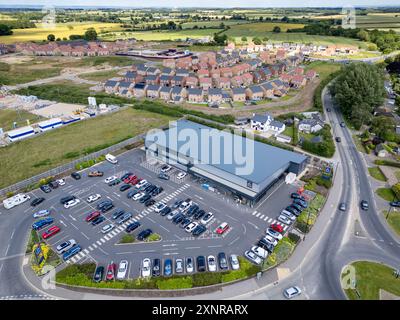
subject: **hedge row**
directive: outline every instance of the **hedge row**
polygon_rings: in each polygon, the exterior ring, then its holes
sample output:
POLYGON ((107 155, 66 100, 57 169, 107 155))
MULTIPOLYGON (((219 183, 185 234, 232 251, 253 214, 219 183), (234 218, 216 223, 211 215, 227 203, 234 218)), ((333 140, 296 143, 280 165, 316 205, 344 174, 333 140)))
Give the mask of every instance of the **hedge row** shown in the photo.
POLYGON ((304 140, 302 144, 302 149, 311 153, 321 156, 330 158, 334 155, 335 151, 335 145, 333 141, 333 137, 330 130, 331 129, 330 125, 326 124, 325 125, 324 127, 320 132, 321 137, 322 135, 323 141, 319 143, 314 143, 308 140, 304 140))
POLYGON ((325 87, 326 86, 336 77, 339 75, 340 71, 337 71, 329 75, 323 80, 320 83, 316 89, 314 93, 313 100, 313 107, 319 111, 322 111, 323 109, 322 96, 322 92, 325 87))
POLYGON ((82 170, 86 168, 88 168, 96 164, 97 163, 103 162, 105 160, 105 156, 103 155, 100 156, 94 159, 92 159, 85 161, 79 163, 75 165, 75 169, 78 170, 82 170))
POLYGON ((376 165, 380 165, 396 167, 400 168, 400 163, 398 162, 388 160, 384 160, 378 159, 379 160, 375 160, 374 162, 376 165))

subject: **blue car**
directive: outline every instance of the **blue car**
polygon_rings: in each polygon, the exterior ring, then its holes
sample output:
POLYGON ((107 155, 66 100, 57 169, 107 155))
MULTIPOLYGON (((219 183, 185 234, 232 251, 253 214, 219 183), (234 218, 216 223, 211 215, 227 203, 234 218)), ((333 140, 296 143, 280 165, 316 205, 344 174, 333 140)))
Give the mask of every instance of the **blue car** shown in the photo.
POLYGON ((75 255, 75 254, 79 253, 82 249, 79 245, 76 245, 74 246, 63 254, 63 260, 65 261, 69 259, 75 255))
POLYGON ((47 218, 39 220, 32 224, 32 229, 35 230, 39 230, 48 225, 52 224, 54 221, 54 219, 50 217, 47 218))
POLYGON ((300 199, 296 199, 293 201, 296 205, 297 204, 304 208, 307 208, 308 206, 307 202, 300 199))
POLYGON ((164 276, 168 276, 172 275, 172 260, 170 259, 166 259, 164 263, 164 276))

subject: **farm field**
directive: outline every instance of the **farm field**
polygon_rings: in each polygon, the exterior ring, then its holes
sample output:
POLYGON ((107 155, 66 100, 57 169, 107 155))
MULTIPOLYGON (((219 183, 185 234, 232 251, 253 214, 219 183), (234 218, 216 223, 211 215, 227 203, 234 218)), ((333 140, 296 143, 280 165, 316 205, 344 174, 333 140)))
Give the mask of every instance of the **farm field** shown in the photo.
POLYGON ((47 27, 42 27, 38 23, 37 28, 15 29, 13 35, 5 36, 1 36, 0 43, 5 43, 5 44, 18 42, 37 41, 47 40, 47 36, 50 34, 54 34, 56 38, 67 38, 71 35, 76 34, 80 35, 84 34, 87 29, 92 27, 96 29, 97 33, 122 30, 119 24, 109 23, 88 22, 82 23, 57 23, 55 28, 47 27))
POLYGON ((219 27, 222 22, 226 26, 230 26, 240 24, 245 24, 250 23, 250 21, 236 20, 214 20, 212 21, 205 21, 187 22, 182 24, 182 28, 185 29, 192 28, 197 25, 200 28, 204 27, 208 28, 213 27, 219 27))
POLYGON ((126 31, 122 32, 111 32, 104 34, 100 35, 101 39, 110 41, 118 39, 125 39, 134 37, 138 40, 151 41, 161 41, 182 39, 186 40, 186 38, 201 38, 207 36, 212 37, 214 33, 219 30, 213 29, 188 29, 186 30, 178 31, 174 31, 154 30, 156 31, 130 32, 126 31))
POLYGON ((80 78, 93 81, 104 81, 111 78, 120 76, 119 75, 120 70, 113 70, 109 71, 101 71, 90 73, 80 75, 79 78, 80 78))
POLYGON ((144 111, 129 108, 107 115, 102 115, 95 118, 86 120, 69 125, 30 139, 20 141, 0 149, 0 188, 7 186, 60 165, 68 162, 94 150, 99 150, 108 146, 135 136, 152 128, 166 125, 171 118, 166 116, 144 111))
POLYGON ((271 22, 265 22, 260 23, 252 23, 236 25, 232 26, 226 33, 230 36, 237 37, 247 36, 258 37, 264 37, 266 32, 271 32, 276 25, 281 28, 281 32, 285 32, 289 29, 303 28, 304 24, 287 23, 271 22))

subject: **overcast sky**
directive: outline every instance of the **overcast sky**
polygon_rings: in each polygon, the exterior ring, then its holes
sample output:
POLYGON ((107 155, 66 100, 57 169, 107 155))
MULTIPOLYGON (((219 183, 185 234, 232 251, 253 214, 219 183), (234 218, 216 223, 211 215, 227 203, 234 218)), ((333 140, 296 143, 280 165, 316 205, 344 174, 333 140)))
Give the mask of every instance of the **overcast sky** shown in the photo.
POLYGON ((105 6, 109 7, 114 6, 139 7, 300 7, 298 6, 307 7, 317 6, 324 7, 339 7, 351 5, 356 6, 399 6, 399 0, 334 0, 304 0, 300 1, 296 0, 204 0, 200 1, 196 0, 149 0, 143 1, 121 0, 0 0, 0 5, 43 5, 68 6, 105 6))

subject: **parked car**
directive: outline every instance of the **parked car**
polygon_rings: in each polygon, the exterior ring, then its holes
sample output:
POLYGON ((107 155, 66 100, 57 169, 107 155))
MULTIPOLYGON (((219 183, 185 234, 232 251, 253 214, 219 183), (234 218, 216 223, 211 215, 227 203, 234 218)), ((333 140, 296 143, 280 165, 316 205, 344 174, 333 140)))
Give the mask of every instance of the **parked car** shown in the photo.
POLYGON ((192 203, 191 201, 184 201, 180 204, 179 209, 182 212, 186 212, 190 207, 192 203))
POLYGON ((73 199, 75 200, 71 200, 64 204, 64 208, 67 209, 72 207, 80 203, 80 200, 78 199, 73 199))
POLYGON ((129 199, 131 198, 138 193, 139 193, 139 190, 130 190, 127 194, 127 198, 129 199))
POLYGON ((263 259, 266 259, 268 256, 268 251, 264 249, 261 247, 257 246, 253 246, 252 248, 251 246, 251 251, 255 253, 258 256, 263 259))
POLYGON ((147 180, 143 179, 145 180, 141 180, 138 184, 137 183, 135 187, 138 189, 142 188, 146 183, 147 185, 147 180))
POLYGON ((171 170, 172 168, 171 166, 166 164, 167 165, 163 165, 161 168, 161 172, 165 173, 171 170))
POLYGON ((197 264, 197 270, 198 272, 202 272, 206 271, 206 260, 204 256, 198 256, 196 260, 197 264))
POLYGON ((297 211, 301 213, 304 209, 302 206, 297 203, 293 202, 291 205, 291 207, 295 208, 297 211))
POLYGON ((304 200, 305 202, 305 198, 299 194, 297 193, 291 193, 291 198, 293 199, 297 199, 304 200))
POLYGON ((110 203, 108 203, 105 205, 100 209, 102 213, 104 213, 112 209, 113 207, 114 209, 114 206, 112 202, 110 203))
POLYGON ((71 177, 76 180, 77 180, 81 179, 81 175, 79 173, 75 172, 73 172, 72 174, 71 172, 71 177))
POLYGON ((261 247, 265 249, 270 253, 272 253, 273 252, 275 247, 270 243, 268 242, 263 238, 259 240, 257 244, 261 247))
POLYGON ((154 210, 157 214, 158 213, 163 210, 163 209, 167 207, 167 205, 165 203, 161 202, 158 204, 157 204, 154 210))
POLYGON ((391 203, 390 201, 390 206, 396 207, 400 207, 400 201, 392 201, 391 203))
POLYGON ((240 265, 237 255, 233 254, 230 257, 231 266, 233 270, 237 270, 240 269, 240 265))
POLYGON ((93 277, 93 281, 97 283, 98 283, 102 281, 104 276, 104 267, 102 266, 98 266, 95 270, 94 276, 93 277))
POLYGON ((76 197, 72 195, 68 196, 67 196, 60 199, 60 202, 62 205, 72 200, 76 199, 76 197))
POLYGON ((100 210, 104 207, 109 205, 110 204, 114 203, 110 200, 105 200, 101 201, 101 202, 97 204, 97 209, 100 210))
POLYGON ((220 252, 219 254, 218 252, 218 258, 219 266, 221 270, 227 270, 228 268, 228 264, 225 253, 224 252, 220 252))
POLYGON ((297 216, 302 212, 298 210, 292 206, 289 206, 284 209, 285 210, 290 212, 296 216, 297 216))
POLYGON ((125 215, 125 210, 121 209, 116 210, 111 216, 113 220, 115 220, 122 216, 124 213, 125 215))
POLYGON ((267 234, 268 235, 278 240, 281 240, 283 238, 282 234, 270 228, 267 228, 266 232, 267 234))
POLYGON ((369 209, 369 205, 368 201, 364 200, 362 200, 361 203, 361 207, 363 210, 367 210, 369 209))
POLYGON ((119 190, 122 192, 126 191, 127 190, 132 187, 130 184, 125 184, 121 186, 119 190))
POLYGON ((169 180, 170 179, 169 175, 168 175, 165 173, 161 172, 160 174, 159 172, 158 178, 165 180, 169 180))
POLYGON ((165 216, 169 214, 172 210, 170 207, 168 207, 164 208, 164 209, 160 211, 160 215, 163 216, 165 216))
POLYGON ((132 213, 128 212, 129 213, 126 213, 120 217, 117 223, 120 225, 124 223, 129 220, 133 216, 132 213))
POLYGON ((282 210, 281 213, 281 215, 283 215, 290 219, 291 221, 295 221, 296 220, 296 216, 290 212, 286 210, 282 210))
POLYGON ((103 226, 101 230, 102 233, 105 234, 109 232, 114 228, 114 224, 108 224, 104 226, 103 226))
POLYGON ((56 247, 56 250, 58 254, 62 254, 67 251, 75 245, 76 245, 76 241, 74 239, 70 239, 70 240, 65 241, 60 244, 56 247))
POLYGON ((104 173, 103 171, 96 170, 94 171, 89 172, 88 177, 101 177, 105 174, 104 173))
POLYGON ((90 195, 87 199, 87 202, 90 203, 94 202, 95 201, 96 201, 101 198, 101 195, 99 194, 92 194, 94 195, 90 195))
POLYGON ((185 231, 189 233, 193 232, 193 231, 198 225, 198 223, 197 222, 193 222, 189 224, 185 229, 185 231))
POLYGON ((300 295, 302 291, 301 290, 299 287, 295 286, 288 288, 283 291, 283 295, 288 299, 290 299, 300 295))
POLYGON ((146 200, 144 203, 145 206, 148 207, 149 207, 155 204, 156 202, 155 200, 150 198, 151 199, 146 200))
POLYGON ((53 180, 49 182, 48 185, 53 189, 54 189, 58 188, 59 184, 57 180, 53 180))
POLYGON ((215 231, 217 234, 221 235, 226 232, 229 228, 229 226, 227 222, 223 222, 223 223, 219 225, 215 231))
POLYGON ((50 210, 44 209, 46 210, 41 210, 37 212, 36 211, 33 215, 33 218, 38 218, 48 216, 50 214, 50 210))
POLYGON ((48 193, 52 191, 52 190, 49 185, 45 184, 45 185, 40 186, 40 188, 43 192, 48 193))
POLYGON ((176 215, 180 213, 181 212, 177 209, 173 211, 172 211, 167 215, 167 219, 170 220, 172 220, 176 215))
POLYGON ((300 199, 294 199, 293 203, 296 204, 297 204, 303 208, 307 208, 308 207, 308 203, 307 202, 300 199))
POLYGON ((64 186, 65 184, 65 180, 63 179, 59 179, 57 180, 56 180, 59 186, 64 186))
POLYGON ((46 198, 40 197, 35 199, 29 204, 33 207, 34 207, 42 203, 45 199, 46 198))
POLYGON ((273 237, 272 236, 267 234, 263 239, 268 243, 269 243, 275 247, 278 243, 278 240, 273 237))
POLYGON ((54 221, 54 219, 50 217, 46 218, 39 220, 32 224, 32 229, 35 230, 39 230, 48 225, 52 224, 54 221))
POLYGON ((288 216, 282 214, 278 216, 277 220, 287 225, 290 225, 292 222, 291 218, 290 220, 288 216))
POLYGON ((205 225, 212 220, 214 216, 213 213, 209 212, 200 220, 200 221, 201 224, 205 225))
POLYGON ((81 251, 82 249, 79 245, 75 245, 70 249, 66 251, 63 255, 63 260, 66 261, 68 260, 75 255, 81 251))
POLYGON ((154 260, 153 258, 152 271, 152 276, 156 277, 160 276, 161 270, 160 272, 161 267, 161 263, 160 259, 156 258, 154 260))
POLYGON ((172 275, 172 260, 170 259, 166 259, 164 262, 164 276, 168 276, 172 275))
POLYGON ((109 187, 117 185, 122 182, 121 180, 117 178, 117 179, 114 180, 108 183, 108 186, 111 186, 109 187))
POLYGON ((143 241, 150 236, 153 232, 151 229, 146 229, 144 230, 138 234, 137 239, 137 240, 142 241, 143 241))
POLYGON ((190 218, 186 217, 184 217, 182 221, 180 223, 180 228, 184 229, 193 221, 190 218))
POLYGON ((141 224, 141 223, 137 221, 138 222, 134 222, 130 224, 126 227, 125 231, 129 233, 135 230, 142 225, 141 224))
POLYGON ((156 186, 155 188, 151 193, 152 196, 155 196, 163 192, 164 188, 163 190, 163 187, 159 186, 156 186))
POLYGON ((187 211, 186 215, 189 217, 193 216, 199 209, 199 206, 195 204, 194 204, 192 205, 191 205, 187 211))
POLYGON ((106 280, 111 281, 115 279, 116 265, 112 260, 111 262, 107 267, 106 280))
POLYGON ((204 210, 200 209, 201 210, 197 211, 193 218, 197 220, 201 219, 206 213, 204 210))
POLYGON ((182 178, 186 177, 187 173, 182 171, 183 172, 179 172, 177 175, 177 179, 184 179, 182 178))
POLYGON ((128 269, 129 264, 127 260, 122 260, 119 264, 119 265, 116 278, 119 280, 121 280, 125 279, 126 275, 127 275, 128 269))
POLYGON ((284 231, 282 226, 278 224, 275 223, 275 224, 270 225, 270 228, 273 229, 273 230, 278 232, 281 233, 284 231))
POLYGON ((187 257, 186 260, 186 271, 187 273, 191 273, 194 272, 194 265, 193 258, 191 257, 187 257))
POLYGON ((185 216, 185 215, 181 213, 177 215, 172 219, 172 221, 174 224, 178 224, 182 222, 184 220, 185 216))
POLYGON ((347 207, 346 209, 346 203, 342 203, 344 202, 340 203, 339 208, 340 211, 346 211, 347 207))
POLYGON ((90 223, 94 226, 98 225, 106 220, 104 216, 98 216, 98 217, 94 219, 94 220, 90 223))
POLYGON ((140 192, 136 194, 132 197, 132 200, 136 201, 141 199, 141 198, 145 196, 145 193, 144 192, 140 192))
POLYGON ((127 182, 129 181, 132 176, 133 178, 133 174, 132 172, 128 172, 126 173, 123 175, 122 175, 120 179, 124 181, 125 183, 129 183, 127 182))
POLYGON ((176 202, 172 205, 172 209, 176 209, 180 207, 180 206, 183 202, 183 200, 179 200, 175 201, 176 202))
POLYGON ((262 260, 260 257, 253 252, 249 250, 248 249, 245 253, 245 257, 250 261, 258 265, 261 264, 262 260))
POLYGON ((108 184, 118 179, 118 177, 114 175, 112 176, 111 176, 105 179, 104 182, 108 184))
POLYGON ((95 211, 93 212, 92 212, 85 218, 86 222, 89 222, 95 219, 100 216, 101 213, 99 211, 95 211))
POLYGON ((149 194, 145 194, 144 196, 139 199, 139 202, 142 203, 146 202, 147 200, 151 199, 151 196, 149 194))
POLYGON ((184 269, 183 262, 183 260, 179 258, 175 260, 175 273, 183 273, 184 269))
POLYGON ((42 233, 42 237, 43 239, 47 239, 53 236, 62 230, 57 226, 53 226, 49 228, 49 229, 42 233))
POLYGON ((211 272, 215 272, 217 269, 216 260, 214 256, 213 255, 209 255, 207 258, 208 270, 211 272))
POLYGON ((195 236, 199 236, 207 230, 207 228, 203 225, 199 225, 193 230, 192 235, 195 236))

